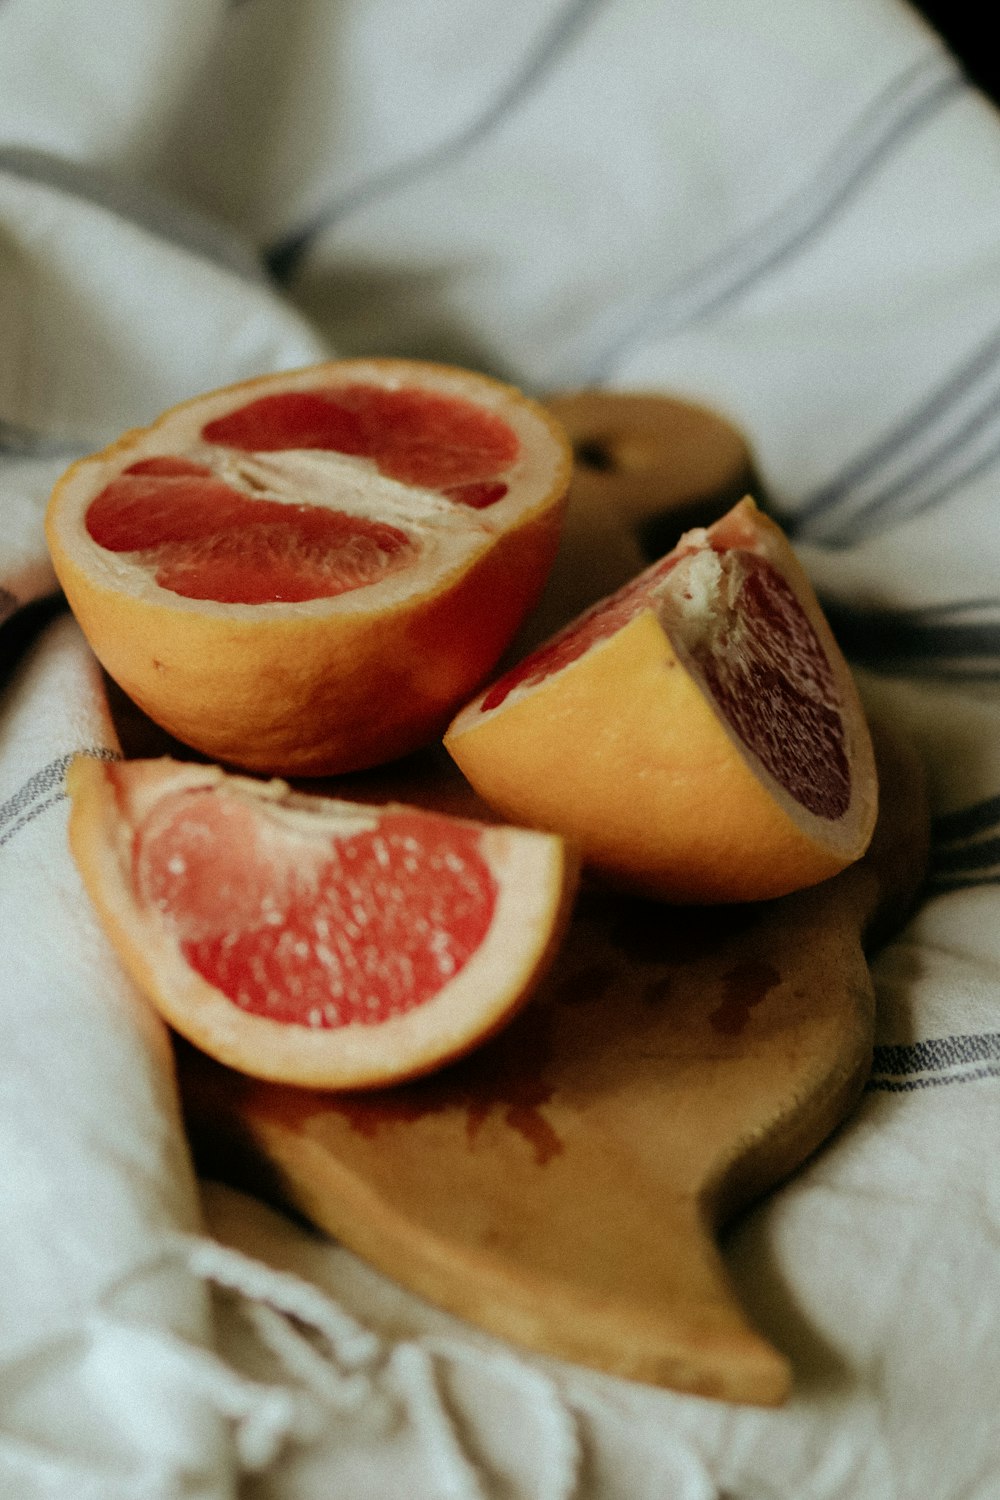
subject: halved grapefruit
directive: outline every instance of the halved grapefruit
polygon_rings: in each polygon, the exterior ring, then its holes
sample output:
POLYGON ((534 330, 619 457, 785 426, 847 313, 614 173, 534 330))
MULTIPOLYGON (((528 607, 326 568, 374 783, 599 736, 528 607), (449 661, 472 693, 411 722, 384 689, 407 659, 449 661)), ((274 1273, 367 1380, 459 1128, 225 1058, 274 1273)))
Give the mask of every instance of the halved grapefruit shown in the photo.
POLYGON ((68 768, 71 848, 90 896, 125 967, 170 1025, 201 1049, 234 1068, 259 1077, 313 1087, 356 1090, 427 1072, 493 1033, 526 1001, 559 946, 575 886, 576 864, 558 837, 460 819, 397 804, 380 807, 294 793, 283 781, 260 781, 170 759, 113 763, 80 756, 68 768))
POLYGON ((673 551, 574 621, 463 708, 445 735, 446 746, 477 792, 496 810, 517 822, 563 833, 577 844, 586 865, 618 885, 679 902, 726 902, 770 898, 819 881, 858 859, 869 843, 877 810, 877 781, 868 726, 850 673, 808 581, 781 530, 746 498, 709 528, 687 531, 673 551))
POLYGON ((107 671, 154 721, 210 758, 255 771, 299 776, 332 774, 390 760, 438 736, 456 709, 487 676, 542 589, 557 546, 571 464, 568 441, 545 410, 508 386, 471 372, 411 360, 344 361, 264 377, 196 398, 71 467, 53 491, 46 531, 57 576, 91 646, 107 671))

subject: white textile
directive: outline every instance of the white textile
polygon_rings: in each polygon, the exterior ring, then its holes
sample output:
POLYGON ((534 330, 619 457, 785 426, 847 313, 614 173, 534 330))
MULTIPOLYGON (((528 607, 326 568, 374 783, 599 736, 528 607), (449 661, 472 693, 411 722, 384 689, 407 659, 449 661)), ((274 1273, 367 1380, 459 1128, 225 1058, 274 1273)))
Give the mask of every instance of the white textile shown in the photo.
POLYGON ((1000 877, 1000 123, 932 32, 898 0, 444 0, 88 0, 0 0, 0 611, 4 694, 0 709, 0 1019, 0 1496, 86 1500, 331 1500, 494 1500, 992 1500, 1000 1491, 1000 1166, 1000 929, 994 908, 1000 877), (199 390, 332 354, 402 353, 483 367, 537 392, 593 385, 677 393, 710 403, 748 432, 762 476, 872 693, 923 749, 935 810, 932 877, 920 910, 878 958, 879 1026, 874 1070, 859 1110, 813 1163, 741 1221, 725 1251, 749 1314, 792 1359, 797 1379, 788 1407, 772 1413, 675 1395, 528 1356, 426 1307, 352 1257, 234 1190, 196 1181, 183 1138, 165 1034, 126 983, 89 913, 66 848, 62 774, 71 752, 117 753, 98 673, 74 623, 43 603, 55 588, 41 529, 48 488, 68 461, 199 390))

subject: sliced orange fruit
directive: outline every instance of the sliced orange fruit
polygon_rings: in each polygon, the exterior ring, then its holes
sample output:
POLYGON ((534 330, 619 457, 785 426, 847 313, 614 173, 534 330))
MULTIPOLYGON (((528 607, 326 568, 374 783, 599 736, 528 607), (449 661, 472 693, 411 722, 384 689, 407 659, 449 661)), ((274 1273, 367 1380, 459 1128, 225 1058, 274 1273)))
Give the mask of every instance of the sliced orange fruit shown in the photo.
POLYGON ((445 745, 479 795, 508 819, 570 836, 591 868, 618 885, 680 902, 725 902, 770 898, 822 880, 861 856, 870 840, 877 809, 877 782, 869 731, 853 680, 808 580, 782 531, 746 498, 710 528, 687 531, 673 551, 566 627, 464 707, 445 735, 445 745))
POLYGON ((559 945, 574 890, 577 866, 558 837, 460 819, 397 804, 379 807, 294 793, 283 781, 260 781, 170 759, 112 763, 80 756, 69 766, 70 842, 77 865, 110 939, 133 978, 172 1027, 214 1058, 253 1076, 311 1087, 357 1089, 421 1074, 466 1051, 501 1026, 528 998, 559 945))
POLYGON ((55 488, 46 517, 53 566, 81 627, 108 673, 153 720, 204 755, 242 768, 285 775, 328 775, 390 760, 438 736, 457 708, 487 676, 541 591, 556 551, 571 466, 568 441, 544 410, 507 385, 466 371, 411 360, 344 361, 264 377, 196 398, 71 467, 55 488))

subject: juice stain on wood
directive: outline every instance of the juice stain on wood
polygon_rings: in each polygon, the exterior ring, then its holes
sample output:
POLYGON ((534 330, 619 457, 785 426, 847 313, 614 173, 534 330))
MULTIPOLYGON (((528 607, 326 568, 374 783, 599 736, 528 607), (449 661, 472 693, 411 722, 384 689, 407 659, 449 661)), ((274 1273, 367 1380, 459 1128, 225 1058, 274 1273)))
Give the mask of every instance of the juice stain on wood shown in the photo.
POLYGON ((563 1151, 563 1141, 542 1110, 552 1098, 555 1089, 545 1076, 554 1051, 549 1017, 543 1007, 531 1006, 507 1029, 475 1053, 430 1078, 362 1095, 321 1094, 314 1101, 319 1114, 336 1113, 346 1120, 353 1131, 372 1139, 384 1129, 411 1124, 447 1111, 464 1110, 466 1139, 472 1147, 493 1111, 501 1111, 504 1122, 530 1145, 536 1165, 543 1166, 563 1151))
POLYGON ((730 1036, 741 1035, 749 1022, 751 1013, 782 980, 781 973, 769 962, 756 958, 748 958, 735 965, 723 975, 723 997, 721 1003, 710 1013, 709 1022, 717 1032, 730 1036))

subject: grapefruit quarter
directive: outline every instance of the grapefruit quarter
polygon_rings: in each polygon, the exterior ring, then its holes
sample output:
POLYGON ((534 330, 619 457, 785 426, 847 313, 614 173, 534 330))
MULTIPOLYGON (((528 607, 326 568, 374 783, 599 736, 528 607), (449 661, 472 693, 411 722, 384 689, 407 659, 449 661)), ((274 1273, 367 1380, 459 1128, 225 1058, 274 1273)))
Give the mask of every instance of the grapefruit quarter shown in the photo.
POLYGON ((169 1024, 205 1053, 251 1076, 313 1088, 354 1089, 378 1086, 431 1071, 497 1031, 528 999, 562 941, 575 887, 577 865, 560 837, 451 817, 398 804, 375 806, 301 794, 278 780, 263 782, 207 766, 170 760, 108 762, 78 755, 67 772, 71 850, 103 926, 127 971, 169 1024))
POLYGON ((805 573, 781 530, 747 497, 710 527, 687 531, 674 550, 552 637, 462 708, 445 735, 445 745, 478 794, 505 818, 564 834, 578 846, 586 868, 618 886, 683 904, 769 899, 825 879, 859 858, 869 843, 877 812, 877 777, 868 725, 852 678, 805 573))

